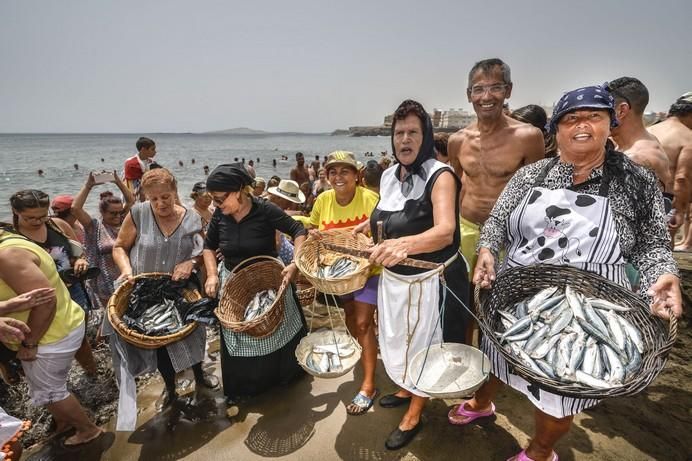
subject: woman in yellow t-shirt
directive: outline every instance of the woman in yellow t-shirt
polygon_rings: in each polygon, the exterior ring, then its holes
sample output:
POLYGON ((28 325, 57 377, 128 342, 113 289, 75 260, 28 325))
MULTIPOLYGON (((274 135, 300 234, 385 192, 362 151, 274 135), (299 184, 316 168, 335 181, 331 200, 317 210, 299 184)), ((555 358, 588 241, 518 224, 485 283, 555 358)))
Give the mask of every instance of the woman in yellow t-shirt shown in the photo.
POLYGON ((71 299, 68 289, 59 277, 55 264, 51 256, 36 244, 23 237, 0 228, 0 302, 7 309, 9 300, 14 301, 14 308, 3 314, 28 324, 29 330, 20 343, 6 339, 5 346, 17 352, 16 358, 21 361, 29 387, 29 391, 33 405, 45 405, 56 421, 58 432, 74 426, 76 433, 63 441, 68 446, 86 443, 98 437, 103 431, 91 421, 78 401, 67 389, 66 380, 74 356, 81 343, 85 332, 84 313, 78 304, 71 299), (17 296, 24 294, 22 306, 16 304, 17 296))
MULTIPOLYGON (((310 228, 321 230, 353 227, 367 220, 379 199, 378 195, 357 184, 358 165, 352 152, 336 151, 329 154, 325 167, 332 189, 321 193, 315 201, 310 217, 310 228)), ((374 324, 374 313, 377 303, 378 275, 371 275, 363 289, 341 297, 345 313, 346 323, 349 330, 357 339, 362 348, 361 363, 363 367, 364 377, 359 391, 347 407, 347 412, 352 415, 364 414, 370 409, 378 392, 375 386, 375 370, 377 359, 377 345, 374 324)))

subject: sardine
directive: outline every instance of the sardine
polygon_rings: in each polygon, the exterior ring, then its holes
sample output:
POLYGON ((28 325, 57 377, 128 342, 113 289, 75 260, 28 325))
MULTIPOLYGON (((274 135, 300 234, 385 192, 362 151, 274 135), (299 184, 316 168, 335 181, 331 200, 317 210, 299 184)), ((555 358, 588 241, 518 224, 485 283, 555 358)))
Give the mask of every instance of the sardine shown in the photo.
POLYGON ((624 306, 617 305, 606 300, 598 298, 589 298, 589 301, 593 307, 604 310, 608 310, 618 312, 627 312, 631 310, 631 308, 624 306))
POLYGON ((618 315, 614 313, 614 311, 610 310, 605 312, 604 310, 607 322, 607 326, 611 336, 617 345, 621 350, 625 350, 626 346, 626 341, 624 332, 622 328, 622 325, 618 319, 618 315))
POLYGON ((547 336, 550 329, 546 324, 541 327, 537 329, 532 335, 530 339, 528 339, 526 344, 523 349, 526 353, 530 355, 533 351, 541 342, 545 340, 547 336))
POLYGON ((531 328, 532 324, 530 317, 527 316, 517 321, 510 329, 509 329, 504 332, 500 339, 504 341, 506 337, 511 336, 525 330, 527 328, 531 328))
POLYGON ((543 360, 539 359, 538 359, 536 360, 535 361, 536 365, 540 368, 543 373, 552 379, 556 379, 556 377, 554 373, 554 371, 551 365, 543 360))
POLYGON ((610 370, 610 376, 608 382, 619 385, 624 381, 625 374, 625 370, 624 366, 620 360, 617 353, 612 348, 605 346, 605 350, 610 370))
POLYGON ((594 377, 578 369, 575 373, 576 380, 580 383, 585 385, 589 387, 605 389, 612 387, 610 383, 594 377))
POLYGON ((607 327, 605 323, 588 301, 585 300, 582 305, 587 321, 601 332, 604 336, 608 336, 609 332, 607 327))
POLYGON ((579 296, 568 284, 565 289, 565 292, 568 303, 573 312, 574 317, 581 320, 587 320, 583 309, 581 299, 580 301, 579 296))
POLYGON ((550 325, 549 334, 554 335, 559 334, 572 320, 574 315, 572 310, 567 307, 562 310, 561 312, 550 325))
POLYGON ((584 335, 579 335, 576 339, 572 344, 569 362, 568 363, 568 374, 573 375, 575 371, 579 368, 582 362, 584 356, 586 340, 584 335))
POLYGON ((627 319, 621 316, 617 317, 621 324, 627 337, 633 342, 640 354, 644 354, 644 344, 640 333, 638 329, 633 326, 627 319))
POLYGON ((556 345, 560 339, 560 335, 553 335, 540 343, 529 355, 535 359, 541 359, 547 355, 556 345))
POLYGON ((529 313, 533 312, 535 308, 539 305, 545 300, 551 297, 558 291, 558 287, 552 286, 554 287, 549 287, 542 290, 535 295, 527 304, 527 309, 529 313))
POLYGON ((528 313, 528 311, 527 304, 525 300, 522 301, 516 304, 516 308, 515 312, 516 318, 514 321, 518 320, 517 319, 525 317, 528 313))

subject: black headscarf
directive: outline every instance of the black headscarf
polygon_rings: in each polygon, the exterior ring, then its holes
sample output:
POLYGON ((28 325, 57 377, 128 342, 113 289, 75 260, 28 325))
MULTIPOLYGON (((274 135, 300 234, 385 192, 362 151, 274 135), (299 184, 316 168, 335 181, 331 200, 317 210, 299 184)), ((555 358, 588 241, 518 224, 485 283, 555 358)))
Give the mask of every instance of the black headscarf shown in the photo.
POLYGON ((236 163, 218 165, 209 175, 206 182, 206 186, 208 191, 229 192, 234 192, 252 184, 253 180, 242 164, 243 163, 236 163))
POLYGON ((397 172, 397 179, 400 179, 400 168, 405 168, 406 174, 402 182, 402 190, 406 197, 413 186, 413 180, 412 175, 418 175, 425 179, 426 173, 422 168, 422 164, 431 158, 435 158, 434 139, 432 120, 421 104, 413 100, 404 100, 395 111, 391 129, 391 142, 393 155, 399 161, 394 143, 394 137, 395 127, 398 120, 403 118, 410 114, 414 114, 420 119, 423 130, 423 138, 421 146, 415 161, 410 165, 404 165, 399 162, 399 166, 397 172), (419 111, 412 110, 416 105, 419 111), (407 183, 409 187, 405 187, 407 183))

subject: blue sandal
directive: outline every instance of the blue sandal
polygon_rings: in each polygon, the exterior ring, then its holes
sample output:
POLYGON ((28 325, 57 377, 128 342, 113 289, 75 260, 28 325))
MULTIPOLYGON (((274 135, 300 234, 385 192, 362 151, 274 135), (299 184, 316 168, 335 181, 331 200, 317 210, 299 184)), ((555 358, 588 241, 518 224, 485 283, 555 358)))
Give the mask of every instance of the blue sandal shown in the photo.
POLYGON ((347 413, 350 415, 360 415, 364 414, 373 406, 374 402, 380 392, 376 388, 371 398, 360 392, 352 399, 351 403, 346 408, 347 413))

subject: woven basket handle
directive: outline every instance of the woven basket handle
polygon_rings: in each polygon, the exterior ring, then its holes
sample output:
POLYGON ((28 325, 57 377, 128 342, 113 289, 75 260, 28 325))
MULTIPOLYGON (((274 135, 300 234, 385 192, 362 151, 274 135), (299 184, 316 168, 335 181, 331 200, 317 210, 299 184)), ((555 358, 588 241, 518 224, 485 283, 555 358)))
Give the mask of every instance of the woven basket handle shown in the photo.
POLYGON ((672 313, 672 309, 669 309, 670 316, 669 327, 669 336, 668 340, 671 345, 676 341, 678 328, 678 319, 672 313))
POLYGON ((257 255, 259 256, 254 256, 247 258, 236 265, 233 269, 229 271, 229 277, 233 275, 240 268, 244 266, 247 262, 255 260, 261 260, 265 259, 277 262, 283 267, 285 266, 282 261, 276 258, 270 256, 264 255, 257 255))

